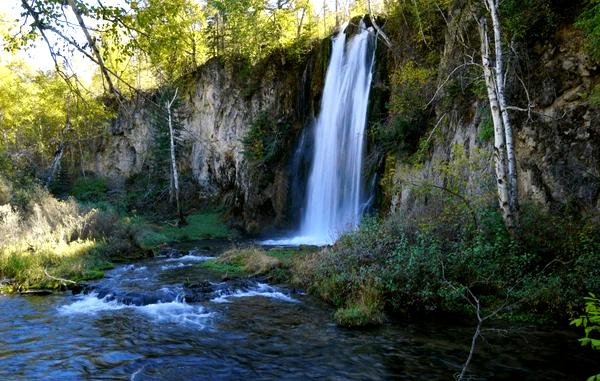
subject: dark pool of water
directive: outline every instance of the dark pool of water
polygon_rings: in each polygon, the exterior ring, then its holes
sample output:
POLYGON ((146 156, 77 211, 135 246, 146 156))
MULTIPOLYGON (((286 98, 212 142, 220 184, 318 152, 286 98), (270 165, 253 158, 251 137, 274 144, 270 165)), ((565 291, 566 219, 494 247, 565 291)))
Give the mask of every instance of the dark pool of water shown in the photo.
MULTIPOLYGON (((467 355, 474 327, 426 322, 395 323, 368 330, 349 330, 337 328, 331 321, 332 309, 313 297, 255 281, 221 282, 217 276, 199 268, 198 263, 205 259, 199 251, 180 258, 158 258, 116 268, 82 295, 67 293, 49 296, 0 296, 0 380, 339 380, 450 380, 460 370, 467 355), (200 282, 200 288, 192 293, 183 284, 200 282)), ((475 355, 470 380, 581 380, 600 369, 599 356, 578 347, 576 334, 564 331, 546 331, 522 326, 516 333, 487 332, 475 355)))

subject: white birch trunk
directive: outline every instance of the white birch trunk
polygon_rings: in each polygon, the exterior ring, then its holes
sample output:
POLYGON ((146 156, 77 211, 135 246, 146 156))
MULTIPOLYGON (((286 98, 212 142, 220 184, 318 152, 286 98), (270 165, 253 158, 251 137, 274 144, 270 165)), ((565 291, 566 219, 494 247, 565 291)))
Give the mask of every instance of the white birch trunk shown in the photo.
POLYGON ((495 64, 496 84, 498 101, 500 106, 502 119, 504 128, 507 156, 509 187, 509 202, 514 215, 518 207, 518 188, 517 179, 516 156, 512 127, 507 107, 505 91, 504 59, 503 55, 501 35, 501 27, 499 15, 499 4, 498 0, 487 0, 492 22, 492 26, 494 33, 495 57, 495 64))
POLYGON ((177 97, 177 93, 178 89, 176 89, 173 99, 169 103, 169 101, 166 102, 166 106, 168 123, 170 138, 170 152, 171 160, 172 182, 175 191, 175 195, 176 205, 180 225, 185 224, 185 220, 183 216, 180 200, 179 181, 177 168, 175 150, 175 145, 174 132, 172 120, 172 114, 171 107, 177 97))
POLYGON ((486 85, 494 128, 494 157, 498 196, 499 204, 505 224, 511 230, 514 226, 514 218, 509 200, 509 185, 507 179, 506 152, 505 137, 500 107, 496 92, 497 88, 490 61, 490 52, 489 41, 487 31, 487 24, 485 18, 481 18, 479 25, 479 30, 481 41, 481 51, 483 68, 486 85))

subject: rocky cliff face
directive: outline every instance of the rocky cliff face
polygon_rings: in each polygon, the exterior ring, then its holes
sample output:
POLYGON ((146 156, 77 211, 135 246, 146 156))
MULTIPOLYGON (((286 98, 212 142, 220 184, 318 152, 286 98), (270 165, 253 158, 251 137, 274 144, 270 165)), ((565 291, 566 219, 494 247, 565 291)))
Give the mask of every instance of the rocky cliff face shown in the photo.
MULTIPOLYGON (((527 47, 527 56, 520 58, 528 64, 526 70, 514 72, 510 84, 510 103, 517 108, 510 112, 515 125, 520 199, 550 210, 568 207, 585 214, 600 212, 600 104, 589 97, 593 90, 600 82, 600 71, 585 52, 580 33, 572 27, 562 29, 549 41, 527 47)), ((430 128, 422 138, 431 142, 423 163, 413 164, 400 159, 393 170, 393 194, 391 198, 391 209, 407 212, 418 210, 426 201, 414 193, 424 183, 446 188, 458 173, 448 174, 448 164, 454 163, 462 182, 461 192, 468 198, 483 196, 494 197, 492 160, 493 150, 492 137, 484 138, 483 130, 489 128, 488 105, 485 95, 455 102, 450 108, 437 106, 430 120, 430 128), (469 161, 468 165, 455 164, 462 160, 469 161)), ((453 64, 452 59, 456 55, 455 36, 449 32, 446 37, 441 67, 447 66, 439 75, 438 83, 444 81, 453 64)))
MULTIPOLYGON (((184 81, 185 87, 179 89, 181 105, 176 112, 181 125, 178 142, 180 168, 192 177, 196 187, 198 199, 215 201, 226 205, 232 212, 234 224, 250 233, 257 233, 263 228, 285 225, 288 203, 288 156, 284 155, 277 163, 266 165, 254 165, 245 157, 243 140, 257 117, 265 113, 275 123, 284 122, 290 126, 284 142, 286 152, 291 152, 297 136, 318 100, 327 46, 323 44, 301 62, 288 63, 283 54, 272 57, 252 68, 241 65, 226 65, 213 59, 184 81)), ((113 123, 110 136, 93 149, 92 158, 85 169, 108 179, 113 187, 122 188, 128 179, 147 171, 157 133, 151 110, 157 107, 147 99, 132 102, 113 123)))
MULTIPOLYGON (((197 199, 217 200, 230 208, 235 223, 247 232, 257 233, 267 228, 288 225, 290 214, 290 172, 288 163, 298 136, 308 117, 317 111, 327 60, 329 41, 325 41, 300 63, 288 64, 282 56, 272 57, 246 73, 215 60, 211 61, 185 81, 186 86, 180 90, 182 105, 178 111, 182 126, 179 144, 180 167, 190 175, 197 187, 197 199), (257 117, 266 112, 275 124, 283 121, 292 126, 283 144, 287 153, 268 165, 254 165, 245 157, 243 140, 257 117)), ((516 131, 520 195, 523 201, 529 200, 550 209, 568 205, 584 212, 600 212, 600 106, 591 100, 589 94, 600 82, 600 71, 583 50, 577 30, 567 28, 557 33, 549 42, 528 47, 526 51, 528 69, 509 82, 511 104, 524 110, 512 112, 516 131)), ((485 131, 489 126, 486 96, 455 97, 445 88, 440 95, 446 99, 434 103, 428 116, 427 130, 420 135, 427 147, 418 161, 392 156, 392 161, 381 158, 367 161, 371 167, 387 167, 380 183, 387 188, 391 210, 416 211, 429 202, 415 193, 419 184, 428 183, 445 189, 459 178, 461 183, 459 191, 466 197, 494 197, 492 160, 493 146, 485 131), (448 163, 467 162, 450 174, 448 163)), ((113 123, 110 136, 95 148, 87 169, 110 179, 114 187, 123 187, 127 178, 146 172, 156 134, 147 103, 137 102, 113 123)), ((386 105, 389 89, 386 56, 380 44, 369 122, 373 124, 387 118, 386 105)), ((460 14, 454 13, 456 21, 450 20, 445 42, 440 48, 441 61, 438 83, 443 82, 460 55, 456 35, 460 26, 460 14)))

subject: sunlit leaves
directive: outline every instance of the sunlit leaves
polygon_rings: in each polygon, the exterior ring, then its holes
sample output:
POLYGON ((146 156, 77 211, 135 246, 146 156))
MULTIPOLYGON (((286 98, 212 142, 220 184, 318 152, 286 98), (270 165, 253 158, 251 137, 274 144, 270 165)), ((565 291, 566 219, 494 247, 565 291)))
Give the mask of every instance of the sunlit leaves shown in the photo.
POLYGON ((0 151, 32 160, 43 165, 49 161, 60 143, 73 143, 92 138, 103 131, 105 122, 111 114, 94 94, 87 94, 84 98, 75 95, 64 80, 54 72, 45 73, 32 71, 22 61, 11 60, 0 63, 0 151), (66 130, 67 112, 70 118, 70 128, 66 130))

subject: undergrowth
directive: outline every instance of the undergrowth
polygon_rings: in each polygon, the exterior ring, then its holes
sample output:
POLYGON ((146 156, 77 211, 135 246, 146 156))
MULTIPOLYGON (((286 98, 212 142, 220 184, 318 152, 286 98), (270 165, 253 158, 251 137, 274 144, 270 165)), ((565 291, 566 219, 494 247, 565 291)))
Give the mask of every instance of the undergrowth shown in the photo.
POLYGON ((122 253, 134 252, 134 248, 126 227, 120 223, 118 214, 82 206, 73 199, 58 200, 38 185, 32 183, 28 189, 16 188, 9 193, 7 189, 12 189, 7 180, 3 180, 3 203, 0 208, 0 286, 5 291, 21 291, 29 289, 60 289, 81 280, 97 278, 103 276, 103 270, 111 267, 112 256, 122 253))
POLYGON ((359 230, 342 236, 334 246, 310 255, 294 265, 295 280, 338 308, 336 315, 338 323, 345 325, 363 325, 382 321, 381 312, 385 310, 393 314, 417 314, 437 312, 467 314, 474 313, 464 297, 470 292, 480 298, 484 311, 500 310, 498 317, 516 320, 562 319, 578 310, 580 293, 600 290, 600 231, 593 221, 579 222, 575 219, 548 214, 532 208, 525 208, 521 232, 518 236, 513 236, 506 231, 497 212, 492 209, 478 211, 479 226, 460 224, 441 226, 439 220, 424 218, 406 218, 400 215, 393 215, 383 220, 375 219, 366 220, 359 230))

